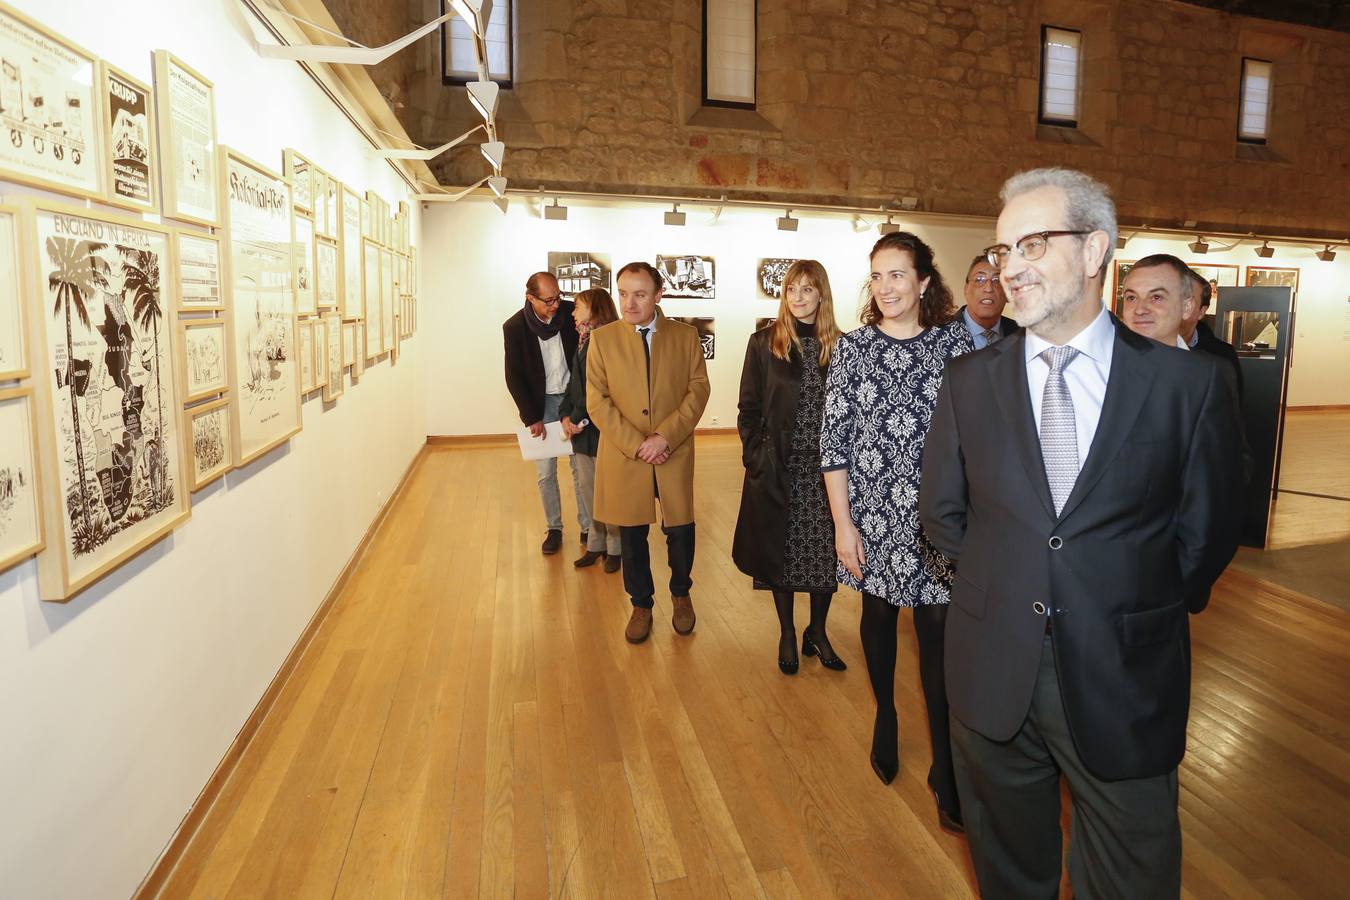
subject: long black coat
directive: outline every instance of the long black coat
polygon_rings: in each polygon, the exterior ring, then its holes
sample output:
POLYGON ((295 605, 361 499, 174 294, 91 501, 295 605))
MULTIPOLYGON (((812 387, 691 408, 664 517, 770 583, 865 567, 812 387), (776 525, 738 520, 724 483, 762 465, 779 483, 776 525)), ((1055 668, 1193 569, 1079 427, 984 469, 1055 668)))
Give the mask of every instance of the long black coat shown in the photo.
MULTIPOLYGON (((546 377, 539 341, 526 323, 523 308, 503 322, 505 374, 506 385, 517 407, 521 422, 528 426, 543 420, 546 377)), ((565 360, 570 363, 577 351, 578 335, 573 318, 573 303, 563 300, 554 316, 561 317, 559 329, 565 360)))
POLYGON ((788 467, 797 412, 803 363, 794 349, 789 360, 778 359, 771 354, 772 325, 753 334, 748 342, 741 380, 737 425, 743 448, 742 459, 746 471, 732 550, 733 560, 739 570, 757 580, 771 584, 781 583, 786 542, 791 481, 788 467))
POLYGON ((1220 357, 1230 366, 1234 374, 1239 403, 1240 405, 1244 394, 1243 373, 1234 347, 1230 344, 1217 337, 1207 324, 1203 321, 1199 321, 1196 326, 1199 334, 1199 338, 1194 349, 1220 357))

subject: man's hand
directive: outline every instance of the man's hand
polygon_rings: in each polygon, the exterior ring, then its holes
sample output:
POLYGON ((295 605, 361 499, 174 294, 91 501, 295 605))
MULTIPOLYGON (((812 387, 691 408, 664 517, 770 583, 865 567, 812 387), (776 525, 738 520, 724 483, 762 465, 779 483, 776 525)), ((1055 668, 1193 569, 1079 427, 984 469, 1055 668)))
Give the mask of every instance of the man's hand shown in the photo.
POLYGON ((532 437, 542 439, 545 437, 545 426, 542 420, 541 421, 534 423, 529 426, 529 430, 532 437))
POLYGON ((654 434, 647 437, 639 447, 636 454, 639 459, 653 465, 659 465, 665 462, 669 456, 671 448, 665 438, 658 434, 654 434))

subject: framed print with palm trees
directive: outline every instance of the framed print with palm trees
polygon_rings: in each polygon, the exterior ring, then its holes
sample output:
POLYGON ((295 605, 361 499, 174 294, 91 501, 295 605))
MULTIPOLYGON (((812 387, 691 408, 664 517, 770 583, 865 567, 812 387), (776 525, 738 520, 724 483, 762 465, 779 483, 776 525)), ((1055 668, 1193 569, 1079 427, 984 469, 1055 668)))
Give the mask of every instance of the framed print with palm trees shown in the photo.
POLYGON ((32 342, 37 404, 40 463, 48 477, 42 496, 47 548, 39 555, 39 590, 45 600, 66 600, 170 532, 191 514, 179 429, 181 402, 174 336, 176 327, 171 233, 168 228, 94 211, 35 203, 28 234, 37 259, 29 313, 37 331, 32 342))
POLYGON ((231 324, 230 383, 237 399, 232 409, 234 465, 242 467, 301 430, 301 387, 297 356, 296 298, 293 283, 290 184, 279 174, 222 146, 220 204, 223 212, 228 318, 231 324))

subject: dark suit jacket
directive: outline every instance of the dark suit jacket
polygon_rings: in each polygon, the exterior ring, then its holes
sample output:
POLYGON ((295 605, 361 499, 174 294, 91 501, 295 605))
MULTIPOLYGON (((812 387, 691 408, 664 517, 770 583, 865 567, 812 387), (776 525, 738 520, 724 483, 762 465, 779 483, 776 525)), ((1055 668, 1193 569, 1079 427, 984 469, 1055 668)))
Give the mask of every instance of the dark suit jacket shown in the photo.
MULTIPOLYGON (((543 420, 545 389, 545 374, 541 348, 537 339, 526 323, 522 307, 503 324, 505 352, 505 378, 508 389, 515 402, 522 423, 528 426, 543 420)), ((573 318, 573 304, 569 301, 562 301, 554 317, 562 317, 559 332, 563 343, 564 359, 570 363, 574 358, 578 344, 578 336, 573 318)))
POLYGON ((1187 613, 1203 610, 1211 586, 1235 553, 1240 515, 1239 433, 1232 392, 1213 357, 1167 347, 1134 334, 1113 319, 1117 331, 1101 420, 1079 476, 1058 520, 1054 513, 1027 388, 1024 332, 949 363, 926 444, 920 500, 922 523, 936 548, 958 561, 946 631, 946 678, 952 712, 967 726, 997 742, 1017 733, 1029 710, 1045 633, 1045 616, 1032 607, 1043 602, 1052 610, 1054 651, 1069 729, 1085 765, 1097 777, 1109 780, 1154 776, 1175 769, 1183 755, 1189 706, 1190 660, 1187 613))
POLYGON ((1198 339, 1194 349, 1217 356, 1225 360, 1232 368, 1235 375, 1238 398, 1240 404, 1244 391, 1243 375, 1235 348, 1230 344, 1218 338, 1205 322, 1199 321, 1197 325, 1198 339))

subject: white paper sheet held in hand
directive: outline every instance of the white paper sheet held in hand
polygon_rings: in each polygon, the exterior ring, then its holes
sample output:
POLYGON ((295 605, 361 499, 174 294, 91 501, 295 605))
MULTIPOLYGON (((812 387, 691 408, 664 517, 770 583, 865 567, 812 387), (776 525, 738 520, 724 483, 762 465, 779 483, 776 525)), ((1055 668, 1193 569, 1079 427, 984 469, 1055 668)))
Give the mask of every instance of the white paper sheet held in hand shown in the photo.
POLYGON ((517 437, 523 458, 527 460, 535 460, 574 455, 571 441, 564 437, 560 421, 546 423, 544 437, 540 438, 532 436, 528 427, 518 428, 517 437))

